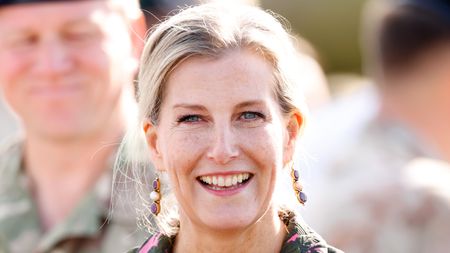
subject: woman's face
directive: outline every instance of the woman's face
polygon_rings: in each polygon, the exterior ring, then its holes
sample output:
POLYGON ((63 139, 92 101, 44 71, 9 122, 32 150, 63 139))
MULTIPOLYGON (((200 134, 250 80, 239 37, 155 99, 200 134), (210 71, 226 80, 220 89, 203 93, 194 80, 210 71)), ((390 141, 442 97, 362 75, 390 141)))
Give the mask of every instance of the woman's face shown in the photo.
POLYGON ((277 175, 292 155, 295 137, 301 120, 298 114, 291 117, 283 117, 273 94, 274 79, 272 66, 262 57, 249 50, 242 49, 228 52, 217 59, 202 57, 191 57, 179 65, 169 77, 163 102, 161 108, 159 122, 156 127, 147 123, 145 130, 154 163, 157 169, 165 171, 169 174, 171 187, 180 205, 181 227, 185 221, 204 228, 215 229, 236 229, 248 227, 262 217, 271 205, 277 175), (296 128, 290 134, 287 128, 292 127, 296 128), (292 118, 296 120, 295 124, 291 124, 292 118))

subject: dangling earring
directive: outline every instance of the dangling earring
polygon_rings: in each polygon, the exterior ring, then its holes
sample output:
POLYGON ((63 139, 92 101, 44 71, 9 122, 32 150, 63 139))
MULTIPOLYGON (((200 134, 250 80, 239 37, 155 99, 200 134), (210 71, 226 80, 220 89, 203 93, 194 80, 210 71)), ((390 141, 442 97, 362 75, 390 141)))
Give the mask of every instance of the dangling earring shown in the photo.
POLYGON ((150 198, 153 202, 150 207, 150 209, 153 215, 157 216, 159 214, 160 210, 160 202, 161 198, 160 189, 160 182, 159 177, 156 177, 153 182, 152 184, 153 190, 150 195, 150 198))
POLYGON ((291 174, 293 185, 294 191, 295 189, 296 196, 299 202, 303 205, 304 205, 307 200, 307 198, 306 194, 302 191, 303 189, 303 187, 300 181, 299 180, 299 172, 296 170, 295 170, 293 165, 292 164, 291 170, 291 174))

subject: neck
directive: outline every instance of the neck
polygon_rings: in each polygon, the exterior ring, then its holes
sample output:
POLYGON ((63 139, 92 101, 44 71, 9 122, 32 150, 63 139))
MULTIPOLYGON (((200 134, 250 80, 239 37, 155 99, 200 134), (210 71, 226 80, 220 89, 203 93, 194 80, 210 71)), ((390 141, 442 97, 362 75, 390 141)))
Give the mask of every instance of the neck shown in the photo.
POLYGON ((70 185, 65 185, 66 181, 70 181, 74 184, 97 177, 100 172, 104 170, 109 161, 110 157, 114 151, 119 135, 110 136, 106 139, 91 138, 87 140, 79 140, 72 142, 63 142, 65 143, 42 141, 36 140, 32 138, 27 138, 25 145, 24 161, 27 173, 30 177, 36 190, 60 184, 64 186, 61 190, 67 189, 70 185))
POLYGON ((266 253, 280 252, 286 232, 286 227, 280 219, 275 208, 271 208, 265 213, 263 217, 249 227, 241 229, 237 229, 232 231, 218 231, 215 229, 210 229, 198 228, 192 223, 183 219, 180 220, 180 230, 176 238, 174 252, 203 252, 214 253, 231 252, 266 253))
POLYGON ((86 140, 80 140, 62 143, 58 142, 44 141, 30 137, 26 137, 24 159, 26 171, 30 179, 32 193, 37 206, 40 217, 43 230, 48 230, 63 220, 71 211, 86 193, 90 190, 97 180, 104 172, 108 168, 117 143, 119 139, 117 134, 110 136, 102 136, 105 138, 90 138, 86 140))
POLYGON ((431 118, 425 115, 419 115, 412 113, 399 113, 391 109, 390 111, 386 107, 381 111, 381 115, 386 118, 394 119, 409 127, 420 140, 439 158, 448 162, 450 161, 450 135, 448 135, 448 127, 450 123, 450 119, 448 119, 444 116, 434 116, 431 118))

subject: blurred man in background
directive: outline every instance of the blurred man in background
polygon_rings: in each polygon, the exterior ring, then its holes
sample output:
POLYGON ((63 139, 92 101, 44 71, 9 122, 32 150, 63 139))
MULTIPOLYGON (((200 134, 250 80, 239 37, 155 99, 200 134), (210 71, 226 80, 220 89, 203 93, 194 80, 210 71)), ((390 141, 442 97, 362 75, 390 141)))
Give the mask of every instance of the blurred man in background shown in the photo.
POLYGON ((450 189, 448 185, 450 179, 450 103, 450 2, 443 0, 424 0, 386 1, 374 0, 367 9, 376 17, 374 26, 366 27, 366 44, 369 54, 370 70, 378 91, 380 107, 375 117, 367 123, 356 138, 357 142, 349 147, 342 143, 340 155, 326 170, 321 194, 306 210, 309 222, 331 243, 348 252, 447 252, 450 247, 450 189))
POLYGON ((96 0, 78 1, 10 0, 0 2, 0 86, 6 102, 20 119, 24 130, 24 137, 1 148, 0 160, 0 251, 15 252, 121 252, 142 242, 135 225, 134 215, 116 212, 111 220, 107 220, 110 202, 111 173, 115 152, 128 122, 127 116, 133 113, 135 105, 133 83, 145 34, 145 23, 137 1, 121 0, 96 0))

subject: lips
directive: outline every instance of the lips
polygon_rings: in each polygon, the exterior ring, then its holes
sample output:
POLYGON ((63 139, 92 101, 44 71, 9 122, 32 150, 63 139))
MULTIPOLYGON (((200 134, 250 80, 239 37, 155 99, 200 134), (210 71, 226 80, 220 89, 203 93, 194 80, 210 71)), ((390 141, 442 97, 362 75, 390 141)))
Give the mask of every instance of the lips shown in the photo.
POLYGON ((201 176, 196 179, 201 183, 201 184, 210 189, 213 190, 219 191, 224 190, 234 189, 239 187, 245 184, 251 179, 253 175, 249 173, 235 173, 237 174, 227 175, 213 175, 201 176))

